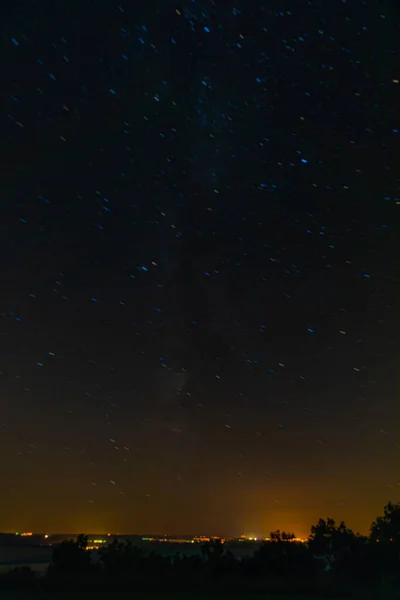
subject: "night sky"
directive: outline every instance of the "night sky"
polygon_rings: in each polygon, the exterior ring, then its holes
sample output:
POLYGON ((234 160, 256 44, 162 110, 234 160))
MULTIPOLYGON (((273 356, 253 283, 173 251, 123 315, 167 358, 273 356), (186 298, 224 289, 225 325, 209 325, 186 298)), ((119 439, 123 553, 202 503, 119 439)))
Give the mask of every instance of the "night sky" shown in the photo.
POLYGON ((264 534, 279 527, 305 537, 318 518, 331 516, 364 533, 388 500, 399 500, 400 418, 396 386, 400 335, 399 316, 400 93, 399 22, 393 1, 330 0, 273 2, 162 1, 127 2, 21 0, 1 8, 2 129, 1 198, 0 530, 175 533, 264 534))

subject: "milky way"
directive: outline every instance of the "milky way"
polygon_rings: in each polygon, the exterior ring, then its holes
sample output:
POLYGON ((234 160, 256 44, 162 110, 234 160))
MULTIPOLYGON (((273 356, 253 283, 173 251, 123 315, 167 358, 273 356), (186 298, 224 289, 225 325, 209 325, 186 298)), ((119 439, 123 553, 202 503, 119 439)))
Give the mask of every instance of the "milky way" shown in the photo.
POLYGON ((4 506, 0 529, 119 531, 265 532, 280 527, 305 536, 311 523, 328 514, 364 531, 389 497, 398 495, 398 415, 395 392, 398 328, 399 91, 398 33, 394 11, 389 3, 320 2, 258 4, 251 2, 145 2, 140 9, 130 3, 85 3, 80 8, 58 1, 45 9, 28 0, 8 8, 3 20, 3 151, 0 238, 2 247, 0 405, 0 461, 4 506))

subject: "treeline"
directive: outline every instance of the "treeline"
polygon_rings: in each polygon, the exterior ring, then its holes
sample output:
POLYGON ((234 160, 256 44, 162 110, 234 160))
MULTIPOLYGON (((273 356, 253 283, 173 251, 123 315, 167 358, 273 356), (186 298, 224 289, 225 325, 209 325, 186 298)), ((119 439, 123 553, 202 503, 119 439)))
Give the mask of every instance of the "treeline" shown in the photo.
POLYGON ((127 587, 131 589, 211 589, 293 592, 314 595, 391 599, 400 598, 400 504, 387 503, 383 514, 372 523, 368 537, 355 533, 342 522, 338 524, 331 518, 321 519, 313 526, 307 543, 296 542, 294 533, 276 531, 271 533, 270 540, 264 543, 250 556, 240 559, 235 557, 228 546, 217 540, 204 544, 199 555, 187 556, 178 553, 172 558, 153 551, 147 551, 128 542, 115 540, 95 553, 88 549, 88 537, 82 534, 75 540, 64 541, 54 548, 51 563, 44 578, 39 578, 27 567, 14 569, 0 577, 1 585, 64 589, 69 586, 88 587, 127 587))

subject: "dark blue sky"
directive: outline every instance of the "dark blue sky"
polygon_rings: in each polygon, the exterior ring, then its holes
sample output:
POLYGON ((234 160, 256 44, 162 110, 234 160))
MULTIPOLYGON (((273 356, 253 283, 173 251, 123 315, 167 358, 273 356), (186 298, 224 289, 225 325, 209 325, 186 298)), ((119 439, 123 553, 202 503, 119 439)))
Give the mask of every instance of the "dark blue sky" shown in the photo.
POLYGON ((305 536, 316 519, 330 515, 364 532, 388 500, 398 497, 399 417, 395 388, 399 333, 398 306, 399 112, 398 22, 392 4, 330 1, 278 4, 191 2, 148 3, 137 11, 131 3, 23 2, 2 11, 3 149, 0 237, 2 243, 0 421, 1 492, 5 503, 0 529, 239 533, 245 530, 260 534, 279 527, 305 536))

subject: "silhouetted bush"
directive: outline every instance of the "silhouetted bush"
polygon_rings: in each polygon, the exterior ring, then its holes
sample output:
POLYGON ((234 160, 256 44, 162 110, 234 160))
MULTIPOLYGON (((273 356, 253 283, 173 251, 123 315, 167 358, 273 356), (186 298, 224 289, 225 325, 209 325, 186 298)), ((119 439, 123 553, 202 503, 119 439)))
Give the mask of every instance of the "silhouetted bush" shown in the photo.
POLYGON ((80 534, 76 540, 68 540, 63 542, 54 548, 52 555, 52 560, 47 572, 48 577, 56 577, 62 575, 86 575, 94 571, 91 559, 91 552, 87 550, 88 540, 87 536, 80 534))
POLYGON ((16 567, 0 575, 0 585, 4 587, 31 588, 35 580, 36 576, 35 572, 31 568, 27 566, 23 566, 19 567, 16 567))

